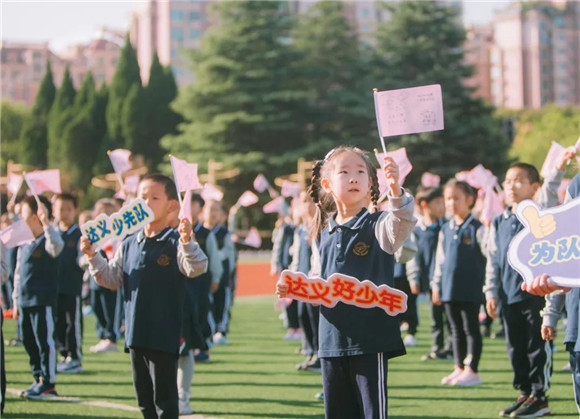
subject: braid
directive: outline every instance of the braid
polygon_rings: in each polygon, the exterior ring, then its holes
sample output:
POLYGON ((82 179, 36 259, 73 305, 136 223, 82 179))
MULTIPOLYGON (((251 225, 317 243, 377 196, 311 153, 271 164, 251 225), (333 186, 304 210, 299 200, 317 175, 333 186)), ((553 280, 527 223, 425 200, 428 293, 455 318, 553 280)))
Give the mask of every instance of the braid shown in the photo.
POLYGON ((372 204, 374 207, 375 211, 378 211, 379 209, 378 201, 380 197, 380 192, 378 184, 378 179, 376 170, 374 170, 372 175, 371 196, 371 200, 372 204))
POLYGON ((320 196, 320 180, 322 167, 324 166, 325 160, 317 160, 312 169, 311 185, 308 190, 308 193, 315 205, 315 213, 309 229, 309 242, 317 239, 325 221, 325 214, 322 207, 320 196))

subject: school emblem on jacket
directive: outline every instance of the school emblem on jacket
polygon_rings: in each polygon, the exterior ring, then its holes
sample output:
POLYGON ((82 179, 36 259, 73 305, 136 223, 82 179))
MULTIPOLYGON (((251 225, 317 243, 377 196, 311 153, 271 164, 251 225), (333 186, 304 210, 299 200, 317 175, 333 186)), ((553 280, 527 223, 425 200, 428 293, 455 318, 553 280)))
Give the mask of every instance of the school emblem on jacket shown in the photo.
POLYGON ((368 254, 370 246, 367 244, 363 242, 359 242, 355 244, 353 249, 353 253, 358 256, 364 256, 368 254))
POLYGON ((467 246, 470 246, 472 243, 472 239, 470 235, 465 235, 462 240, 462 243, 467 246))
POLYGON ((163 254, 159 256, 157 260, 157 264, 164 267, 169 265, 170 263, 170 258, 167 254, 163 254))
POLYGON ((42 255, 43 254, 42 249, 40 246, 33 251, 31 256, 34 258, 40 258, 42 255))
POLYGON ((76 242, 74 240, 70 240, 67 242, 67 246, 70 248, 75 248, 76 246, 76 242))

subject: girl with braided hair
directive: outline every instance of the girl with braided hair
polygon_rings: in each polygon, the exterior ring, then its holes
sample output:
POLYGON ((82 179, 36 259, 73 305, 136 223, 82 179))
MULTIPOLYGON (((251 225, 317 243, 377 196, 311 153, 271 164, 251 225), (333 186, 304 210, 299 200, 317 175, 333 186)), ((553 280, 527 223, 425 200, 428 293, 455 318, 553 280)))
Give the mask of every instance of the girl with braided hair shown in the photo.
MULTIPOLYGON (((376 207, 379 194, 376 169, 365 152, 354 147, 337 147, 327 154, 324 160, 316 162, 313 168, 312 182, 309 192, 317 207, 311 230, 313 250, 311 275, 327 278, 335 272, 393 287, 394 253, 401 247, 417 222, 413 215, 413 197, 398 185, 398 165, 390 158, 385 158, 383 166, 388 183, 389 211, 370 213, 366 207, 369 203, 376 207)), ((319 357, 321 361, 326 418, 387 418, 387 359, 406 354, 401 337, 397 319, 388 315, 380 308, 363 309, 339 302, 334 308, 320 306, 319 341, 319 357)), ((288 288, 282 280, 277 283, 277 295, 285 298, 288 288)))

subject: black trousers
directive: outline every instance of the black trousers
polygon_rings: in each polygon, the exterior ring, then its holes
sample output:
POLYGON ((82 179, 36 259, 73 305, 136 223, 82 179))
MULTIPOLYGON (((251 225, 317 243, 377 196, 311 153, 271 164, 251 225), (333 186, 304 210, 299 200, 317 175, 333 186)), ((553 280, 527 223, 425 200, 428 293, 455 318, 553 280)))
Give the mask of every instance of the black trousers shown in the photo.
POLYGON ((388 417, 387 386, 388 360, 382 352, 368 355, 350 356, 321 359, 325 412, 326 419, 354 419, 358 418, 371 419, 382 419, 388 417))
POLYGON ((140 411, 145 419, 177 419, 179 414, 178 406, 177 373, 178 358, 177 354, 171 354, 166 352, 137 348, 131 348, 130 350, 133 378, 133 382, 140 411))
POLYGON ((514 372, 513 386, 523 394, 543 395, 549 388, 552 371, 552 342, 545 342, 541 336, 542 317, 540 313, 545 304, 544 298, 534 297, 517 303, 504 305, 503 313, 507 352, 514 372))
POLYGON ((450 302, 445 304, 446 315, 449 320, 451 328, 453 341, 453 353, 455 365, 460 367, 469 366, 474 372, 478 372, 478 365, 481 357, 482 349, 482 338, 478 320, 479 310, 481 303, 465 302, 450 302))
POLYGON ((56 380, 56 348, 54 337, 55 327, 53 313, 53 307, 49 306, 36 306, 34 307, 24 307, 19 309, 19 317, 22 333, 23 344, 29 357, 29 362, 32 374, 36 381, 41 376, 44 383, 50 383, 54 384, 56 380))
POLYGON ((442 353, 450 351, 452 346, 451 329, 448 319, 445 313, 445 305, 436 305, 431 302, 431 332, 433 341, 432 352, 438 353, 442 353))
POLYGON ((120 318, 120 312, 121 308, 118 304, 118 291, 114 291, 107 289, 93 289, 91 292, 91 304, 97 321, 96 323, 97 335, 99 339, 107 339, 115 343, 117 342, 118 334, 118 329, 120 318))
POLYGON ((226 335, 229 329, 229 323, 233 292, 232 294, 232 288, 230 284, 222 283, 218 289, 213 295, 213 315, 216 326, 215 327, 215 331, 226 335))
POLYGON ((399 290, 403 291, 408 296, 407 303, 407 311, 398 315, 399 322, 407 322, 409 327, 407 334, 415 335, 419 324, 419 320, 417 306, 417 295, 412 294, 409 281, 406 277, 398 277, 394 279, 394 287, 399 290))
POLYGON ((56 335, 57 349, 64 358, 69 356, 73 359, 78 360, 82 359, 82 346, 83 324, 81 301, 80 296, 59 294, 57 306, 56 325, 56 335))
POLYGON ((212 306, 213 308, 213 295, 210 290, 211 286, 211 277, 205 277, 207 278, 195 279, 194 285, 196 301, 196 309, 195 314, 197 317, 197 323, 201 329, 201 334, 203 341, 198 349, 204 351, 210 349, 213 343, 212 337, 216 329, 215 321, 213 317, 212 306))
POLYGON ((575 400, 577 408, 580 413, 580 352, 573 351, 569 351, 569 357, 571 368, 573 382, 574 388, 575 400))
POLYGON ((298 303, 296 300, 292 300, 292 302, 286 307, 285 307, 287 318, 287 322, 286 327, 288 328, 292 328, 296 329, 299 328, 298 311, 298 303))
POLYGON ((319 313, 319 306, 315 306, 311 304, 299 301, 298 304, 298 315, 299 325, 303 332, 303 348, 308 356, 317 354, 319 346, 318 345, 318 335, 319 313))

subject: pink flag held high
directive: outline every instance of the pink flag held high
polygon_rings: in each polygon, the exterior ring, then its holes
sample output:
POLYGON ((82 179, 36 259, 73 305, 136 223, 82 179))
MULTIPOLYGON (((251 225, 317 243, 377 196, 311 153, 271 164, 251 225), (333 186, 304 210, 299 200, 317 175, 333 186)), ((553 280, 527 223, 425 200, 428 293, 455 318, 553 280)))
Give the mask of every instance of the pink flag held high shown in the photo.
POLYGON ((10 193, 12 195, 17 195, 22 185, 24 180, 23 176, 12 173, 8 173, 8 180, 7 189, 10 193))
POLYGON ((244 207, 248 207, 257 203, 259 200, 258 196, 256 195, 252 192, 248 190, 247 190, 240 196, 236 204, 244 207))
POLYGON ((35 240, 35 238, 27 223, 23 220, 19 220, 10 225, 1 231, 0 232, 0 239, 4 245, 8 248, 18 247, 24 244, 29 243, 35 240))
POLYGON ((262 243, 262 240, 258 230, 254 227, 252 227, 249 231, 244 241, 244 244, 248 246, 256 248, 260 248, 262 243))
POLYGON ((486 189, 489 187, 494 187, 497 183, 497 179, 490 170, 486 169, 482 164, 479 164, 468 172, 465 181, 473 187, 477 189, 483 188, 486 189))
POLYGON ((286 203, 284 198, 280 196, 269 202, 263 206, 263 212, 267 214, 272 213, 284 214, 286 211, 286 203))
POLYGON ((199 181, 197 172, 198 168, 198 165, 193 163, 188 163, 187 161, 177 158, 174 156, 170 156, 170 162, 172 167, 174 178, 178 191, 179 192, 184 192, 191 190, 201 189, 202 187, 199 181))
POLYGON ((206 183, 203 187, 203 188, 200 194, 204 200, 209 201, 209 200, 222 201, 223 199, 224 194, 212 184, 206 183))
POLYGON ((426 188, 437 187, 441 186, 440 185, 440 176, 438 175, 433 174, 429 172, 425 172, 422 174, 421 181, 421 185, 426 188))
POLYGON ((258 193, 262 193, 266 191, 270 186, 270 185, 267 179, 264 175, 260 173, 255 179, 253 183, 254 188, 258 193))
POLYGON ((281 191, 281 195, 285 197, 295 197, 299 195, 300 193, 301 188, 299 183, 292 182, 287 180, 284 180, 282 184, 281 191))
POLYGON ((185 194, 183 200, 178 217, 180 220, 184 218, 187 218, 190 222, 191 223, 192 222, 191 205, 192 192, 193 191, 189 190, 185 192, 185 194))
POLYGON ((138 188, 140 180, 140 176, 134 175, 136 176, 129 176, 125 178, 125 184, 124 182, 126 192, 130 194, 132 194, 136 196, 138 192, 138 188))
POLYGON ((375 92, 375 108, 380 137, 386 137, 442 130, 444 125, 442 93, 440 84, 431 85, 386 91, 375 92))
MULTIPOLYGON (((403 185, 407 176, 412 170, 413 167, 407 156, 405 147, 403 147, 393 151, 389 151, 386 156, 392 158, 399 167, 399 185, 403 185)), ((378 161, 381 167, 377 175, 379 179, 379 186, 384 186, 385 190, 389 186, 384 173, 382 169, 384 161, 385 154, 377 151, 376 150, 375 154, 378 161)), ((381 195, 385 191, 381 189, 381 195)))
POLYGON ((126 149, 116 149, 111 151, 108 151, 108 155, 111 161, 114 170, 116 174, 120 175, 125 172, 131 169, 130 156, 131 158, 131 151, 126 149))
POLYGON ((548 152, 542 167, 540 173, 543 178, 547 177, 552 170, 556 168, 559 160, 566 150, 566 148, 556 142, 552 142, 552 144, 548 152))
POLYGON ((45 170, 23 173, 24 178, 28 185, 31 191, 35 195, 39 195, 46 191, 62 194, 59 169, 52 169, 50 170, 45 170))

